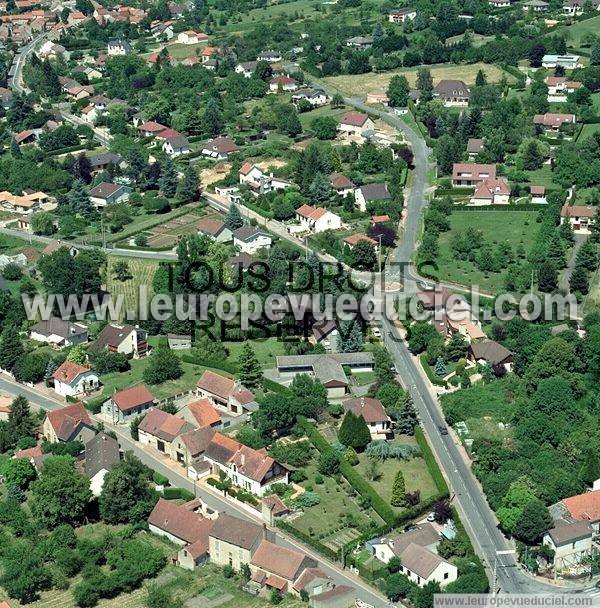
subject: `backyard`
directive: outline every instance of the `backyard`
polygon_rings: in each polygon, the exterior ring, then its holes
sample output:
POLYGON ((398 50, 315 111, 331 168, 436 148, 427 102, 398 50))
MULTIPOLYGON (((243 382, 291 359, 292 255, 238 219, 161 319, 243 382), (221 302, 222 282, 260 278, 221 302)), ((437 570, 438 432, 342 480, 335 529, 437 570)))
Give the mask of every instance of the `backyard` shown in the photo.
POLYGON ((494 247, 501 242, 508 242, 514 254, 520 245, 528 252, 534 240, 537 228, 536 221, 539 211, 512 211, 508 209, 490 210, 473 210, 468 211, 454 210, 450 217, 450 230, 441 234, 439 238, 439 254, 437 258, 438 269, 437 273, 438 278, 462 285, 478 285, 482 291, 494 293, 503 287, 505 272, 486 272, 478 270, 474 264, 467 260, 458 260, 452 251, 451 242, 454 235, 462 233, 469 227, 481 231, 485 243, 494 247))
POLYGON ((108 267, 106 281, 106 286, 107 292, 111 294, 112 298, 116 302, 118 297, 122 297, 125 311, 133 311, 137 312, 139 307, 139 298, 140 288, 146 289, 148 294, 148 298, 151 298, 153 294, 153 277, 159 265, 158 261, 138 258, 122 257, 110 255, 108 258, 108 267), (126 262, 129 268, 130 278, 124 281, 119 280, 115 275, 114 271, 114 267, 117 262, 126 262))

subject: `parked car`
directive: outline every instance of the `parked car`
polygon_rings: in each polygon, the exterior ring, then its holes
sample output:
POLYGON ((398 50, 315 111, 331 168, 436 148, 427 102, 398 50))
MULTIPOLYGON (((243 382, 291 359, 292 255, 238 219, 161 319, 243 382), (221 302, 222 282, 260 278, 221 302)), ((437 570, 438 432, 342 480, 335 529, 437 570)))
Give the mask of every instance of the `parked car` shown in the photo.
POLYGON ((447 427, 443 426, 439 426, 438 429, 441 435, 448 435, 448 431, 447 427))

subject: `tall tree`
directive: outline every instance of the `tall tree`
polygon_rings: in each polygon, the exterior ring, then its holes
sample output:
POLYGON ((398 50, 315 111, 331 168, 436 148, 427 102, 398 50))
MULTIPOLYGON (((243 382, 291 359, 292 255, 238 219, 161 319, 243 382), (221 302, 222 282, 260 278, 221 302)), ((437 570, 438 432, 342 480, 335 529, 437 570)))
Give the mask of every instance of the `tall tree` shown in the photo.
POLYGON ((252 389, 259 388, 263 375, 261 366, 252 347, 250 342, 245 342, 240 353, 239 364, 240 373, 239 374, 239 378, 241 383, 248 388, 252 389))
POLYGON ((233 231, 243 226, 244 222, 242 217, 237 206, 232 203, 229 208, 224 221, 226 227, 233 231))
POLYGON ((0 338, 0 367, 7 370, 12 370, 17 360, 23 355, 24 351, 23 345, 20 338, 18 330, 14 325, 7 325, 4 329, 0 338))
POLYGON ((405 500, 406 491, 405 482, 403 474, 401 470, 397 471, 392 488, 391 505, 397 507, 402 507, 406 506, 406 498, 405 500))
POLYGON ((192 165, 188 165, 184 171, 184 175, 182 180, 179 185, 177 194, 180 201, 187 203, 197 200, 199 193, 199 179, 197 169, 192 165))
POLYGON ((92 210, 92 206, 87 188, 82 180, 75 180, 71 189, 67 195, 67 203, 72 213, 84 215, 89 214, 92 210))
POLYGON ((343 420, 338 432, 338 439, 343 445, 354 448, 357 451, 363 451, 371 441, 370 431, 362 415, 357 416, 352 411, 348 411, 343 420))
POLYGON ((405 76, 401 75, 396 75, 391 78, 388 88, 387 93, 391 107, 406 107, 408 104, 408 98, 410 90, 409 84, 405 76))
POLYGON ((202 120, 202 127, 204 132, 213 137, 217 136, 222 132, 224 125, 222 111, 216 99, 210 98, 206 105, 202 120))
POLYGON ((161 166, 161 171, 159 181, 159 187, 163 195, 169 198, 171 198, 175 196, 177 189, 178 182, 177 173, 173 161, 170 157, 167 157, 161 166))
POLYGON ((11 403, 8 419, 8 430, 16 442, 23 437, 33 437, 37 424, 31 413, 28 400, 24 396, 20 395, 11 403))
POLYGON ((422 104, 431 100, 433 95, 433 81, 430 70, 426 68, 419 68, 417 75, 417 81, 416 85, 419 92, 419 99, 422 104))

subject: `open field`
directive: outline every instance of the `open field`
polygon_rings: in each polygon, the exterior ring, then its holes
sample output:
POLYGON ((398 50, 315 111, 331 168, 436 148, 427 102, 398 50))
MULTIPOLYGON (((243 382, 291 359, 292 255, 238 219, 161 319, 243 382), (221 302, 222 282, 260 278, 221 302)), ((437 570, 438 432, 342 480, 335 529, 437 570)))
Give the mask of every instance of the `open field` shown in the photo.
MULTIPOLYGON (((272 337, 263 339, 254 339, 251 343, 257 358, 263 368, 271 368, 275 366, 275 356, 285 355, 284 344, 276 338, 272 337)), ((244 342, 223 342, 222 344, 229 350, 230 356, 230 360, 237 362, 241 354, 244 342)))
MULTIPOLYGON (((393 484, 398 470, 402 471, 405 481, 407 492, 420 491, 422 500, 436 494, 437 490, 434 482, 430 475, 426 464, 422 457, 418 457, 407 460, 388 459, 382 462, 378 461, 378 468, 380 476, 377 480, 369 480, 366 474, 370 459, 364 454, 359 454, 360 462, 356 467, 374 489, 387 503, 391 502, 393 484)), ((395 439, 393 443, 399 445, 416 445, 415 437, 403 436, 395 439)))
MULTIPOLYGON (((558 34, 565 34, 567 37, 567 47, 579 50, 582 48, 586 48, 581 46, 581 40, 584 35, 590 33, 597 34, 600 29, 600 15, 585 20, 576 22, 572 25, 559 28, 555 33, 558 34)), ((589 47, 587 49, 589 52, 589 47)))
POLYGON ((106 285, 107 290, 111 295, 115 301, 122 294, 126 311, 130 310, 134 311, 138 309, 139 286, 143 286, 147 289, 148 295, 151 298, 153 294, 152 283, 154 275, 160 264, 156 261, 146 259, 112 256, 108 256, 108 267, 106 285), (120 281, 115 278, 113 270, 114 264, 119 261, 125 261, 128 265, 132 278, 125 281, 120 281))
POLYGON ((167 44, 166 47, 171 58, 179 60, 198 56, 207 45, 207 43, 200 43, 187 45, 175 42, 171 44, 167 44))
POLYGON ((595 124, 587 124, 583 126, 581 133, 578 139, 578 142, 582 142, 587 138, 592 136, 595 133, 600 132, 600 122, 595 124))
MULTIPOLYGON (((323 83, 338 89, 343 95, 364 97, 368 92, 385 92, 393 75, 405 75, 411 87, 415 87, 418 67, 413 68, 405 68, 383 73, 370 73, 359 75, 347 75, 323 78, 323 83)), ((477 63, 469 65, 461 65, 447 64, 429 67, 435 84, 442 79, 461 79, 467 84, 474 84, 478 70, 482 69, 486 74, 489 82, 499 82, 504 74, 509 82, 514 82, 514 77, 497 66, 481 63, 477 63)))
POLYGON ((556 187, 556 185, 553 181, 553 174, 550 166, 545 164, 542 168, 534 171, 525 171, 528 179, 528 183, 535 185, 539 185, 548 188, 556 187))
POLYGON ((200 216, 193 214, 186 214, 186 215, 174 218, 155 226, 149 230, 148 247, 152 249, 168 249, 176 246, 180 236, 197 233, 196 225, 200 216))
POLYGON ((474 264, 469 261, 456 259, 450 246, 452 236, 459 232, 463 232, 470 227, 483 232, 484 242, 494 247, 500 242, 507 241, 511 246, 514 253, 519 245, 523 246, 526 252, 530 249, 537 230, 536 219, 539 211, 514 211, 502 209, 497 211, 464 211, 454 210, 450 218, 450 230, 441 234, 439 238, 438 274, 440 279, 464 285, 477 284, 483 291, 494 292, 502 288, 504 272, 492 273, 485 273, 477 269, 474 264))

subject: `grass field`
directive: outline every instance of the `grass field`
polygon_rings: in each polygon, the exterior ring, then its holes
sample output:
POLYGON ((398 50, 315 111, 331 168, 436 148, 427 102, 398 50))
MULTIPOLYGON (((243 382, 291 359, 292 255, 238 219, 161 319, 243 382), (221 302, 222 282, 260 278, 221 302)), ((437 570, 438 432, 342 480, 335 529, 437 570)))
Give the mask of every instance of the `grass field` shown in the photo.
POLYGON ((587 124, 583 126, 582 130, 578 139, 578 142, 581 142, 595 133, 600 132, 600 122, 595 124, 587 124))
POLYGON ((167 44, 167 49, 171 58, 179 60, 199 56, 202 51, 207 45, 207 43, 202 43, 187 45, 179 43, 167 44))
MULTIPOLYGON (((338 89, 343 95, 363 97, 369 92, 379 92, 386 91, 390 80, 395 75, 400 74, 406 76, 411 87, 415 87, 418 67, 401 69, 383 73, 370 73, 359 75, 347 75, 323 78, 323 83, 338 89)), ((489 83, 498 82, 505 74, 509 82, 514 82, 514 77, 497 66, 479 63, 468 65, 459 65, 449 64, 430 66, 431 74, 435 83, 442 79, 459 79, 468 84, 474 84, 477 73, 481 68, 486 73, 489 83)))
POLYGON ((451 226, 450 230, 441 234, 439 240, 438 272, 439 278, 463 285, 477 284, 481 290, 494 293, 502 287, 504 273, 485 273, 477 269, 470 261, 456 260, 450 246, 452 236, 458 232, 463 232, 470 227, 481 231, 484 237, 484 241, 494 247, 500 242, 507 241, 511 246, 514 253, 519 244, 529 251, 537 230, 536 219, 539 211, 512 211, 508 210, 490 211, 459 211, 455 210, 451 216, 450 222, 451 226))
POLYGON ((106 283, 107 291, 112 295, 114 302, 122 294, 126 311, 137 311, 138 307, 139 293, 140 286, 144 286, 147 289, 149 298, 153 296, 152 281, 155 273, 159 265, 157 261, 135 258, 112 256, 108 256, 108 267, 106 283), (113 272, 114 264, 119 261, 123 261, 127 262, 132 278, 123 282, 116 279, 113 272))
POLYGON ((556 185, 553 181, 553 174, 550 166, 545 164, 542 168, 534 171, 526 171, 527 177, 530 184, 543 186, 547 188, 555 187, 556 185))
POLYGON ((554 32, 557 34, 566 34, 567 38, 567 47, 579 50, 582 48, 586 48, 581 46, 581 40, 584 35, 588 33, 598 34, 600 30, 600 15, 599 15, 586 20, 576 22, 572 25, 563 27, 554 32))
POLYGON ((29 242, 27 235, 22 238, 2 234, 0 237, 0 254, 13 255, 20 253, 24 248, 32 248, 40 251, 45 247, 45 243, 41 243, 36 241, 29 242))
MULTIPOLYGON (((257 358, 263 368, 270 368, 275 366, 275 356, 285 355, 284 344, 276 338, 269 338, 252 340, 251 344, 255 352, 257 358)), ((229 359, 234 362, 238 361, 243 348, 244 342, 223 342, 222 344, 228 349, 230 354, 229 359)))
MULTIPOLYGON (((379 495, 389 503, 391 500, 393 484, 398 470, 402 471, 405 481, 407 493, 419 490, 421 494, 421 499, 425 499, 436 494, 437 490, 434 482, 430 475, 425 462, 422 458, 417 457, 409 460, 388 459, 379 463, 379 471, 381 476, 376 480, 369 480, 370 484, 379 495)), ((364 454, 359 454, 360 462, 355 468, 367 479, 366 473, 370 459, 364 454)), ((415 437, 402 436, 394 440, 393 444, 406 445, 416 445, 415 437)))

